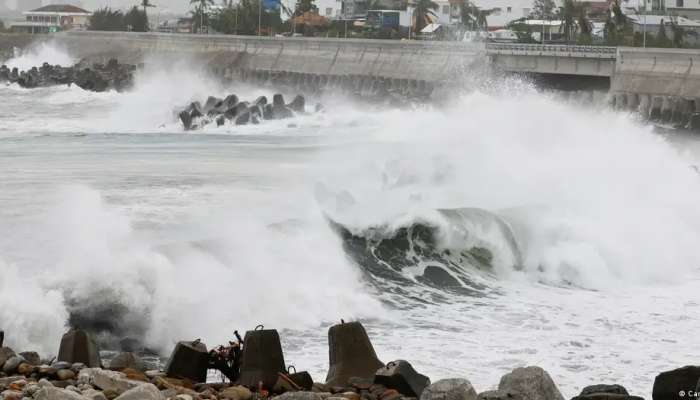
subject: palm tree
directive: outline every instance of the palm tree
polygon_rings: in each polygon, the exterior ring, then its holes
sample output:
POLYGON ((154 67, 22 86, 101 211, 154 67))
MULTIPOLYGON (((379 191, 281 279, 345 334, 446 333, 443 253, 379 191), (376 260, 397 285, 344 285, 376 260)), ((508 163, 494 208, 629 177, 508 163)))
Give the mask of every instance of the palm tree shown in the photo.
POLYGON ((198 4, 198 11, 200 18, 200 23, 199 28, 201 34, 203 32, 204 20, 204 14, 206 10, 210 5, 214 5, 214 0, 190 0, 190 4, 198 4))
POLYGON ((415 7, 413 12, 415 17, 415 32, 418 33, 426 26, 426 20, 431 14, 433 17, 437 17, 435 12, 439 7, 437 3, 432 0, 416 0, 415 7))
MULTIPOLYGON (((148 21, 147 10, 147 8, 152 7, 156 7, 155 5, 150 2, 150 0, 142 0, 141 5, 142 6, 144 10, 144 14, 146 21, 148 21)), ((149 26, 145 27, 148 28, 148 27, 149 26)))
POLYGON ((480 30, 484 31, 488 30, 488 25, 487 18, 494 10, 482 10, 468 0, 460 0, 456 3, 459 7, 461 21, 465 28, 469 30, 476 31, 480 30))

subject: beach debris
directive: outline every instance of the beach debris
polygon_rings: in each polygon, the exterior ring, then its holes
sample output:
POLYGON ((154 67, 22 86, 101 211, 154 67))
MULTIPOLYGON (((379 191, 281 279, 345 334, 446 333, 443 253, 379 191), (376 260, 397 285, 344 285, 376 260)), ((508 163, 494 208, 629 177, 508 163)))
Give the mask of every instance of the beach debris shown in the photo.
POLYGON ((383 385, 388 388, 397 390, 401 394, 411 397, 419 397, 425 388, 430 385, 430 380, 427 376, 420 374, 414 369, 410 363, 404 360, 397 360, 388 363, 385 367, 379 368, 375 374, 374 383, 383 385))

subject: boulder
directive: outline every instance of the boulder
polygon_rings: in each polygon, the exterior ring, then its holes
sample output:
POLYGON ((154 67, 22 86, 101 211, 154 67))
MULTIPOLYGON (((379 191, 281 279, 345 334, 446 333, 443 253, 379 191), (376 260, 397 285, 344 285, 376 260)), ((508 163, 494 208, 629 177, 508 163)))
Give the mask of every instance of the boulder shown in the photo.
POLYGON ((281 395, 271 398, 274 400, 325 400, 319 393, 311 392, 305 392, 301 391, 299 392, 287 392, 281 395))
POLYGON ((239 98, 234 94, 230 94, 224 99, 223 104, 226 109, 230 109, 230 108, 235 106, 239 101, 239 98))
POLYGON ((11 390, 5 390, 1 392, 0 393, 0 399, 7 400, 20 400, 23 398, 23 394, 21 391, 11 390))
POLYGON ((160 391, 154 384, 146 383, 133 388, 123 393, 114 400, 165 400, 165 398, 160 391))
POLYGON ((178 114, 179 118, 182 123, 185 130, 190 130, 192 129, 192 125, 193 119, 191 112, 186 110, 183 110, 178 114))
POLYGON ((79 394, 72 391, 51 386, 46 386, 37 391, 34 397, 35 400, 86 400, 86 398, 79 394))
POLYGON ((176 345, 166 366, 166 375, 170 377, 179 378, 185 378, 195 382, 202 382, 206 381, 206 376, 209 363, 209 355, 205 344, 198 340, 190 342, 182 341, 176 345))
POLYGON ((17 368, 17 373, 27 376, 38 370, 38 367, 30 364, 26 362, 22 362, 17 368))
POLYGON ((294 111, 297 112, 301 113, 305 111, 305 99, 302 95, 298 95, 286 106, 288 107, 294 111))
POLYGON ((220 399, 237 400, 249 400, 252 396, 252 392, 244 386, 232 386, 221 391, 218 396, 220 399))
POLYGON ((505 375, 501 378, 498 389, 504 391, 522 394, 527 400, 564 400, 564 398, 548 373, 540 367, 534 366, 515 368, 512 372, 505 375))
POLYGON ((10 358, 15 356, 16 355, 14 351, 11 348, 7 347, 1 347, 0 350, 0 368, 2 368, 5 362, 10 358))
POLYGON ((286 369, 279 334, 275 329, 258 329, 246 332, 241 357, 241 364, 239 382, 242 386, 257 387, 258 383, 262 382, 264 388, 269 390, 273 388, 277 382, 280 373, 287 373, 286 369))
POLYGON ((19 365, 27 361, 22 357, 17 355, 15 355, 6 360, 4 364, 3 365, 2 371, 7 374, 10 375, 16 372, 19 365))
POLYGON ((477 400, 526 400, 521 394, 498 390, 491 390, 493 391, 488 391, 480 393, 477 397, 477 400))
POLYGON ((85 331, 78 329, 74 329, 65 334, 62 338, 57 359, 58 361, 62 361, 72 363, 80 362, 92 368, 101 367, 101 361, 97 344, 93 338, 85 331))
POLYGON ((671 400, 680 399, 679 392, 682 391, 687 392, 695 389, 700 379, 700 366, 687 366, 673 370, 663 372, 656 376, 653 387, 652 396, 652 400, 671 400))
POLYGON ((465 379, 453 378, 455 379, 443 379, 433 383, 424 389, 420 397, 420 400, 477 400, 477 394, 471 383, 465 379))
POLYGON ((384 367, 379 368, 375 374, 374 383, 383 385, 388 388, 397 390, 400 393, 409 397, 420 397, 421 393, 430 383, 430 379, 426 376, 422 375, 415 371, 411 364, 404 360, 391 361, 384 367))
POLYGON ((268 101, 266 96, 259 96, 254 102, 253 104, 258 106, 263 107, 268 104, 268 101))
POLYGON ((69 369, 62 369, 57 371, 56 375, 58 379, 62 381, 71 380, 76 378, 76 373, 73 371, 69 369))
POLYGON ((597 385, 591 385, 586 387, 581 391, 580 396, 585 396, 593 394, 605 393, 610 394, 629 395, 628 391, 623 386, 615 384, 610 385, 608 384, 599 384, 597 385))
POLYGON ((304 390, 311 390, 314 384, 313 380, 310 374, 306 371, 299 372, 295 372, 288 375, 289 379, 304 390))
POLYGON ((326 384, 332 386, 345 386, 351 377, 358 377, 372 380, 376 371, 385 365, 377 357, 376 353, 364 328, 360 322, 343 323, 329 327, 328 337, 329 349, 329 370, 326 379, 326 384))
POLYGON ((132 352, 123 352, 114 357, 109 363, 109 369, 114 370, 122 370, 128 368, 140 371, 144 371, 144 364, 140 357, 136 354, 132 352))
POLYGON ((82 396, 90 400, 107 400, 107 398, 103 392, 98 391, 94 389, 87 389, 82 392, 82 396))
POLYGON ((118 394, 119 394, 143 384, 144 382, 128 379, 125 374, 119 372, 94 368, 87 368, 80 371, 78 378, 78 383, 83 384, 90 384, 93 386, 106 391, 110 390, 118 394))
POLYGON ((41 364, 41 359, 38 353, 37 352, 29 351, 25 351, 27 352, 22 352, 18 354, 23 357, 27 363, 33 365, 37 366, 41 364))

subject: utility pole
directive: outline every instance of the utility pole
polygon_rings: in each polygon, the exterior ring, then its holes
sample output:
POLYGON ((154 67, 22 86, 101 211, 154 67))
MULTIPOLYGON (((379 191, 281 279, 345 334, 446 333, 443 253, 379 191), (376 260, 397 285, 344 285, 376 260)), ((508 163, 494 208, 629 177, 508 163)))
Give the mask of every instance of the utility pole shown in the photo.
POLYGON ((259 4, 258 27, 258 36, 261 36, 261 24, 262 6, 262 0, 259 0, 259 4))

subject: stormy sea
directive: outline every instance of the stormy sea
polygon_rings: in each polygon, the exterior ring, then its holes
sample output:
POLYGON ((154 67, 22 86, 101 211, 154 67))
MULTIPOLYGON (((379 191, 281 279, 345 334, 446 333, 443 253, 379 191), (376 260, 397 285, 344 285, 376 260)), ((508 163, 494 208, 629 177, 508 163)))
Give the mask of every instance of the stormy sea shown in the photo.
MULTIPOLYGON (((258 125, 209 127, 185 133, 174 111, 191 100, 234 93, 247 98, 275 93, 273 88, 219 83, 191 62, 167 65, 148 64, 138 72, 132 91, 92 93, 73 86, 27 89, 14 85, 0 86, 0 328, 6 332, 6 345, 54 354, 67 325, 75 323, 101 331, 103 344, 134 337, 165 357, 177 341, 200 338, 211 346, 232 340, 234 329, 242 332, 258 325, 280 329, 286 361, 322 380, 328 367, 327 328, 341 319, 363 321, 381 360, 406 359, 430 378, 467 377, 480 392, 497 386, 499 377, 518 366, 537 365, 548 371, 568 399, 587 385, 602 382, 619 383, 647 396, 658 372, 697 362, 696 343, 700 320, 700 176, 693 166, 700 163, 700 137, 651 126, 633 114, 610 110, 603 95, 575 96, 546 91, 516 78, 499 80, 486 89, 456 90, 441 102, 395 107, 370 104, 332 92, 309 97, 307 108, 320 101, 325 110, 258 125)), ((77 60, 59 49, 46 45, 8 61, 21 69, 44 63, 70 65, 77 60)))

